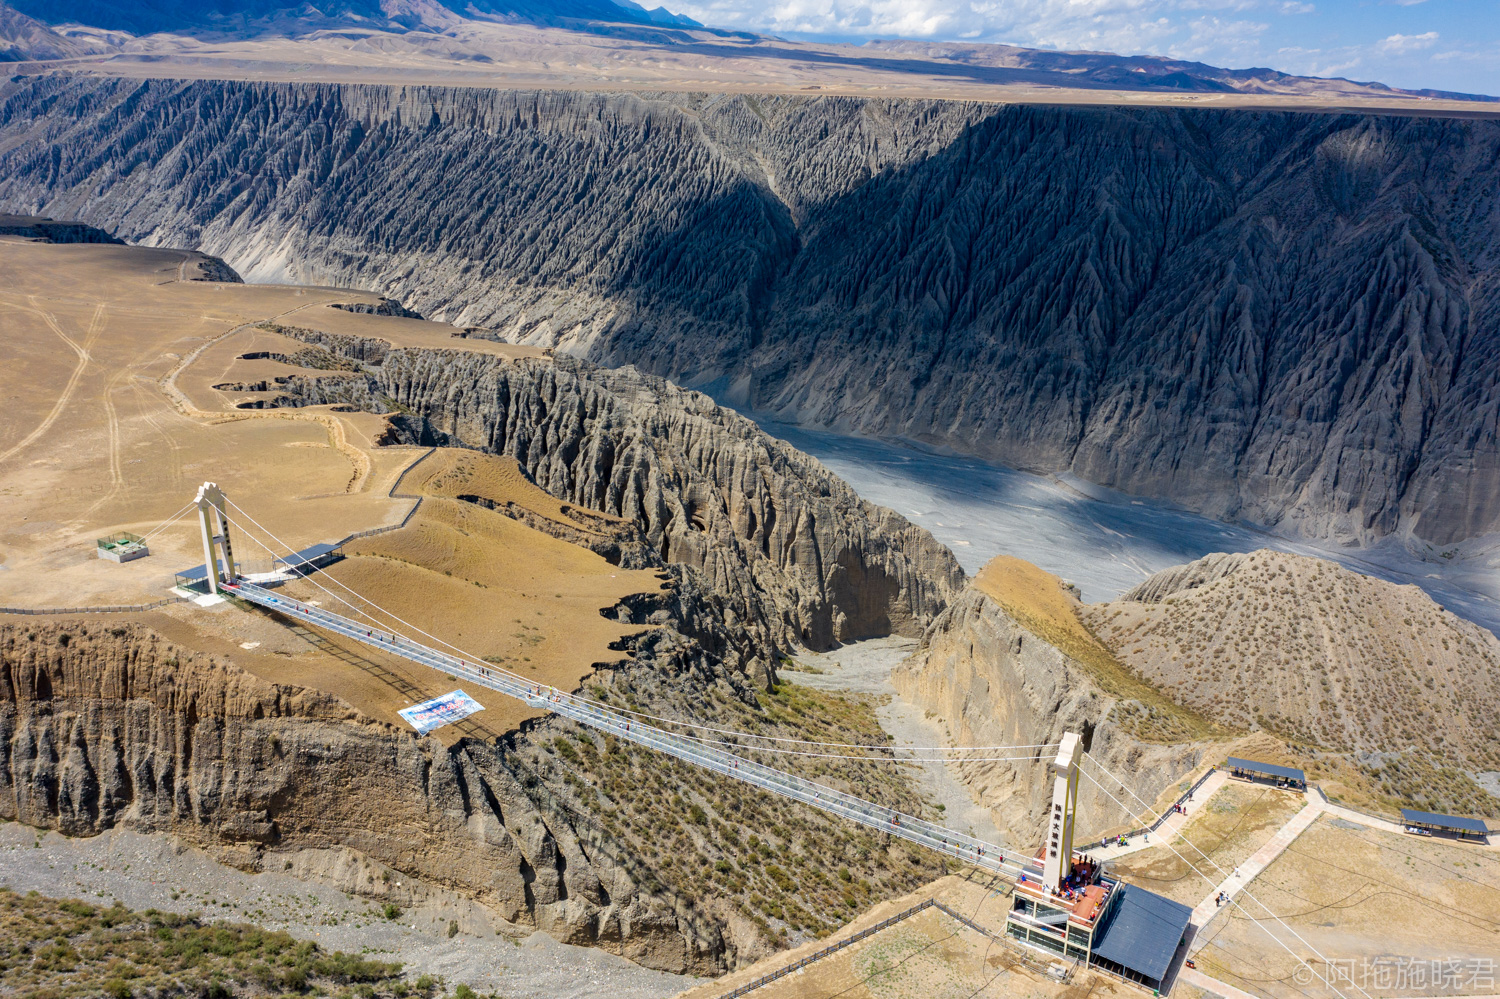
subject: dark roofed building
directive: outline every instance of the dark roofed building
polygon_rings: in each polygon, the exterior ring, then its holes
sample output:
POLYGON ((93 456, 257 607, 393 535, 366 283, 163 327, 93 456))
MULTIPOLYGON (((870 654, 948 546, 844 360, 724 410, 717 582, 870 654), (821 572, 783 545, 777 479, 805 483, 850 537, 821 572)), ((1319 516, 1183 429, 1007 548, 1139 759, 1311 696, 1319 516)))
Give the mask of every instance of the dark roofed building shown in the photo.
POLYGON ((276 561, 290 569, 303 573, 324 567, 337 559, 340 555, 340 545, 321 543, 301 550, 285 557, 277 557, 276 561))
POLYGON ((1075 960, 1151 990, 1162 991, 1192 915, 1190 907, 1100 873, 1097 863, 1078 857, 1070 876, 1060 890, 1049 889, 1039 878, 1029 874, 1015 886, 1005 932, 1020 943, 1071 960, 1075 960))
POLYGON ((1092 963, 1125 978, 1159 991, 1171 967, 1178 948, 1182 942, 1192 915, 1190 907, 1135 886, 1121 883, 1114 892, 1117 896, 1094 935, 1092 963))
POLYGON ((1404 824, 1409 832, 1414 831, 1427 834, 1436 833, 1462 839, 1487 842, 1489 830, 1486 824, 1481 820, 1403 808, 1401 812, 1404 824))
POLYGON ((1306 791, 1306 780, 1304 770, 1275 764, 1230 757, 1226 764, 1233 776, 1243 779, 1264 781, 1284 787, 1293 787, 1301 791, 1306 791))

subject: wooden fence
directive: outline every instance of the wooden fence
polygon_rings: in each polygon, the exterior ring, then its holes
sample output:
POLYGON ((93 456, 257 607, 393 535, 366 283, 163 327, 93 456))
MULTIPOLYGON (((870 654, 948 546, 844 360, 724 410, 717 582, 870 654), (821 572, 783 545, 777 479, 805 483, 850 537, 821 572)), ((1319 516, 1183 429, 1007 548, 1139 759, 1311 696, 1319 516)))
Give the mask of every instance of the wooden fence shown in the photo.
POLYGON ((77 614, 143 612, 152 610, 168 605, 184 601, 188 598, 178 596, 166 598, 148 604, 132 605, 109 605, 51 608, 24 608, 0 607, 0 614, 31 615, 72 615, 77 614))
POLYGON ((963 925, 988 937, 999 939, 994 933, 953 909, 929 897, 919 904, 883 920, 847 938, 743 985, 723 995, 719 999, 735 999, 832 955, 930 907, 935 908, 963 925))

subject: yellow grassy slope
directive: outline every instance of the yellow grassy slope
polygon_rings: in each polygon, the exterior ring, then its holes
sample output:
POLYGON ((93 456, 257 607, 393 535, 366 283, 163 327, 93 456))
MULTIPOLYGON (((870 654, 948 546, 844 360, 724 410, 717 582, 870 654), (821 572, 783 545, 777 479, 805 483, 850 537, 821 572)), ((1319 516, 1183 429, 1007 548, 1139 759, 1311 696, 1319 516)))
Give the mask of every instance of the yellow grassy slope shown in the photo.
POLYGON ((1061 580, 1027 561, 1001 554, 985 565, 971 585, 996 602, 1021 625, 1083 666, 1106 692, 1122 700, 1139 702, 1142 708, 1132 727, 1137 737, 1178 741, 1221 733, 1205 719, 1179 705, 1131 672, 1094 634, 1081 619, 1082 604, 1063 588, 1061 580))
MULTIPOLYGON (((149 602, 165 595, 175 571, 202 559, 200 541, 186 519, 151 539, 152 557, 120 566, 95 559, 94 539, 119 531, 147 534, 186 503, 203 480, 212 478, 295 548, 381 524, 400 506, 385 495, 392 479, 413 453, 375 448, 371 436, 382 419, 372 414, 283 411, 234 412, 230 397, 199 383, 238 377, 232 366, 255 323, 333 301, 373 301, 368 292, 180 281, 180 270, 196 258, 186 252, 99 244, 40 244, 0 237, 0 397, 6 400, 5 418, 0 420, 0 593, 0 605, 35 607, 149 602), (194 393, 191 400, 176 386, 179 380, 194 393)), ((380 318, 340 313, 369 327, 380 318)))
MULTIPOLYGON (((565 520, 560 502, 527 481, 512 460, 457 449, 441 449, 410 473, 401 488, 423 496, 422 505, 405 528, 352 542, 345 550, 348 557, 325 572, 384 609, 470 654, 560 689, 575 690, 598 662, 618 662, 623 656, 609 646, 641 628, 604 618, 599 612, 631 594, 660 591, 661 581, 654 572, 621 569, 586 549, 529 527, 502 513, 433 492, 483 496, 500 505, 509 502, 544 517, 565 520)), ((387 676, 367 665, 352 663, 306 678, 293 663, 276 670, 279 681, 308 683, 338 694, 370 715, 401 723, 395 712, 411 703, 461 686, 488 709, 473 721, 479 732, 462 727, 443 731, 447 739, 462 734, 499 735, 538 713, 503 695, 454 683, 438 672, 385 659, 351 644, 360 659, 380 659, 387 676)), ((329 597, 306 580, 293 586, 297 595, 331 604, 329 597)))

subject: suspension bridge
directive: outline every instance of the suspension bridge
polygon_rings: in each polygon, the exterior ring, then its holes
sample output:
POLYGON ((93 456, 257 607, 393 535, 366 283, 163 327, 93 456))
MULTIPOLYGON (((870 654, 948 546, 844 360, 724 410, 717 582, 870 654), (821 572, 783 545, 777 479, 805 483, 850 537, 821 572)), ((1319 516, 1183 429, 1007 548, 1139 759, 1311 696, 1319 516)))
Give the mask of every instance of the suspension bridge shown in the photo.
POLYGON ((268 610, 338 634, 448 675, 501 693, 608 734, 900 838, 996 874, 1019 877, 1025 865, 1012 849, 1008 856, 1005 848, 844 792, 790 772, 774 768, 693 737, 671 732, 601 703, 542 686, 519 675, 422 645, 397 632, 380 630, 246 581, 221 582, 225 591, 268 610))
MULTIPOLYGON (((224 496, 215 484, 205 483, 194 500, 174 520, 196 506, 203 539, 205 582, 210 593, 228 593, 279 615, 334 633, 432 669, 452 679, 491 689, 579 724, 942 854, 1017 884, 1026 897, 1008 919, 1008 931, 1020 924, 1030 944, 1037 929, 1055 936, 1063 927, 1062 945, 1047 945, 1070 956, 1080 927, 1088 931, 1089 942, 1082 956, 1091 967, 1110 969, 1106 923, 1095 890, 1103 886, 1104 904, 1124 886, 1138 898, 1152 894, 1101 876, 1097 863, 1083 863, 1084 881, 1071 876, 1082 859, 1072 853, 1079 776, 1086 777, 1133 819, 1141 816, 1080 765, 1085 757, 1149 813, 1152 807, 1085 751, 1078 735, 1070 733, 1059 743, 1032 746, 922 747, 941 755, 929 758, 895 756, 894 747, 829 743, 733 731, 629 710, 549 687, 469 654, 403 620, 329 576, 324 577, 382 616, 378 617, 328 589, 306 572, 302 577, 369 623, 278 592, 238 575, 229 537, 230 524, 252 538, 256 529, 288 552, 293 550, 224 496), (1052 804, 1042 850, 1032 857, 754 760, 733 750, 884 762, 1047 761, 1054 780, 1052 804), (409 631, 451 649, 447 652, 412 638, 409 631), (1015 756, 971 755, 977 753, 1021 753, 1015 756), (244 519, 230 518, 230 506, 244 519), (721 736, 691 735, 676 729, 721 736)), ((1267 926, 1264 919, 1244 913, 1339 999, 1346 995, 1267 926)), ((1151 974, 1128 979, 1160 990, 1179 947, 1174 932, 1166 942, 1165 964, 1151 974)), ((1240 890, 1276 924, 1327 964, 1327 959, 1246 889, 1240 890)), ((1127 950, 1140 947, 1123 924, 1130 919, 1160 922, 1159 915, 1114 916, 1115 940, 1131 936, 1127 950)), ((1162 844, 1209 884, 1215 883, 1168 842, 1162 844)), ((1130 971, 1134 957, 1119 954, 1119 970, 1130 971)), ((1371 997, 1345 974, 1335 980, 1371 997)), ((1193 845, 1204 861, 1224 874, 1218 864, 1193 845)))

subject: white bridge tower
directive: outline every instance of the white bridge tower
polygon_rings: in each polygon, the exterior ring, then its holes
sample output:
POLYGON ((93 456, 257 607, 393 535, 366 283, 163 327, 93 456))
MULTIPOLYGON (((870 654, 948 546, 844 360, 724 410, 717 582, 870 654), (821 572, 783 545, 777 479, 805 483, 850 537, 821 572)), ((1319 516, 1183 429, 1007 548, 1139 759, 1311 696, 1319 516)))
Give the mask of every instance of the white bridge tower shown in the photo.
POLYGON ((1071 872, 1071 866, 1080 759, 1083 751, 1082 739, 1079 733, 1065 733, 1052 767, 1054 774, 1054 791, 1045 844, 1043 872, 1045 885, 1055 890, 1071 872))
POLYGON ((220 583, 233 581, 237 575, 229 537, 229 523, 226 511, 226 498, 216 483, 205 482, 199 489, 194 502, 197 507, 204 549, 206 578, 210 593, 218 595, 220 583))

